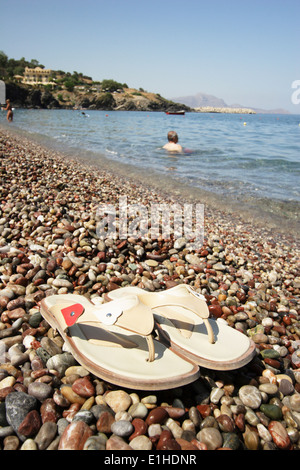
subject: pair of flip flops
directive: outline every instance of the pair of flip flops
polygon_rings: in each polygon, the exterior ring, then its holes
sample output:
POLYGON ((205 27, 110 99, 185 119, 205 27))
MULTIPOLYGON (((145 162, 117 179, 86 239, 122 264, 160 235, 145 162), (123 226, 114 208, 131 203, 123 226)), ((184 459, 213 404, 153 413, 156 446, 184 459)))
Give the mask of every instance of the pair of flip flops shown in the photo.
POLYGON ((106 296, 107 303, 92 303, 85 296, 71 294, 55 295, 44 298, 41 303, 41 313, 50 326, 59 331, 76 360, 96 376, 120 386, 144 390, 159 390, 178 387, 195 381, 200 375, 199 366, 217 370, 230 370, 239 368, 251 361, 255 354, 255 344, 247 336, 232 328, 224 320, 209 318, 209 311, 204 297, 185 284, 164 291, 152 293, 136 287, 117 288, 106 296))

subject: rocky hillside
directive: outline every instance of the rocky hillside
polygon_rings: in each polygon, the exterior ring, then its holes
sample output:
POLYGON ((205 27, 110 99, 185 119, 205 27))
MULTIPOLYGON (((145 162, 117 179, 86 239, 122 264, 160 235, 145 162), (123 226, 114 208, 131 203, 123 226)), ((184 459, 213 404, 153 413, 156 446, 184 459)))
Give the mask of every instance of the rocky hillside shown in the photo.
POLYGON ((23 85, 19 85, 9 81, 6 85, 6 97, 10 99, 13 107, 26 108, 41 108, 46 109, 61 108, 60 104, 50 92, 46 90, 23 85))
POLYGON ((114 110, 157 111, 177 111, 179 110, 192 111, 188 106, 165 99, 158 94, 147 92, 125 87, 113 92, 103 91, 95 91, 75 89, 71 91, 65 90, 55 90, 51 91, 41 86, 39 87, 8 82, 6 85, 6 96, 11 100, 13 107, 54 109, 56 108, 69 109, 77 108, 78 109, 114 110))

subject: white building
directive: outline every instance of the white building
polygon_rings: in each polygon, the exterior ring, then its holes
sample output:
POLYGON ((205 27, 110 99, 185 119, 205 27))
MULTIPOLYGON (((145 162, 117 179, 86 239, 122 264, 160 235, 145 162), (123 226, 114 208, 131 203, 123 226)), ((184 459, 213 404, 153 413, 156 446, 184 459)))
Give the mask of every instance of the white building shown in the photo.
POLYGON ((33 68, 26 67, 25 69, 24 76, 22 81, 23 83, 32 85, 39 84, 46 84, 50 83, 50 75, 52 71, 49 69, 43 69, 39 67, 33 68))

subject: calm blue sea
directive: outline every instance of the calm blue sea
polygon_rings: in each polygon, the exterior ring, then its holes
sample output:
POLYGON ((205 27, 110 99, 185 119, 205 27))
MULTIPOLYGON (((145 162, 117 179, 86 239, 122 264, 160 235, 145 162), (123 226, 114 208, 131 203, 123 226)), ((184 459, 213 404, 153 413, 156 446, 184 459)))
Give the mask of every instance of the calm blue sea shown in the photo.
MULTIPOLYGON (((256 210, 258 214, 263 212, 295 222, 299 219, 300 197, 300 115, 267 115, 263 114, 249 115, 187 113, 183 116, 173 116, 158 112, 85 111, 85 116, 79 110, 33 110, 15 109, 13 127, 27 132, 28 136, 53 146, 58 150, 74 153, 85 159, 89 159, 103 168, 109 164, 119 169, 124 166, 131 176, 139 174, 169 189, 184 188, 192 194, 205 194, 221 201, 233 202, 242 209, 247 206, 256 210), (161 148, 167 141, 168 130, 176 130, 179 136, 179 142, 185 150, 184 155, 170 155, 161 148)), ((0 118, 1 125, 5 123, 5 113, 1 113, 0 118)))

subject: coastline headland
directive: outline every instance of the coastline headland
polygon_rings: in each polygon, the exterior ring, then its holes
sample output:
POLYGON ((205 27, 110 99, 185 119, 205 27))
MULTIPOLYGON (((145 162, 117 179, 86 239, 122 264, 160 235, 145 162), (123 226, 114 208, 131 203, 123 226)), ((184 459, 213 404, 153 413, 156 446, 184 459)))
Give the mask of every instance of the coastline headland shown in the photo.
POLYGON ((194 111, 201 113, 218 113, 237 114, 257 114, 255 113, 257 112, 252 109, 248 108, 239 108, 223 107, 219 107, 206 106, 202 107, 198 107, 194 108, 194 111))
POLYGON ((236 450, 300 450, 300 309, 299 248, 295 239, 288 234, 275 234, 272 230, 260 229, 238 217, 210 207, 205 207, 204 240, 202 245, 192 249, 184 238, 99 239, 96 229, 99 204, 108 203, 118 206, 119 195, 126 195, 130 204, 174 203, 174 196, 169 198, 138 181, 116 175, 106 169, 93 166, 42 146, 5 128, 0 128, 0 175, 1 181, 0 224, 0 445, 2 449, 58 450, 62 449, 174 451, 189 450, 197 456, 197 450, 231 449, 236 450), (200 378, 194 383, 171 390, 157 391, 129 390, 96 377, 80 366, 64 346, 62 338, 42 318, 39 307, 42 299, 48 295, 74 293, 92 299, 129 285, 137 286, 152 292, 168 289, 181 283, 187 284, 206 297, 211 315, 252 338, 256 346, 256 356, 250 363, 235 371, 218 371, 201 368, 200 378))

